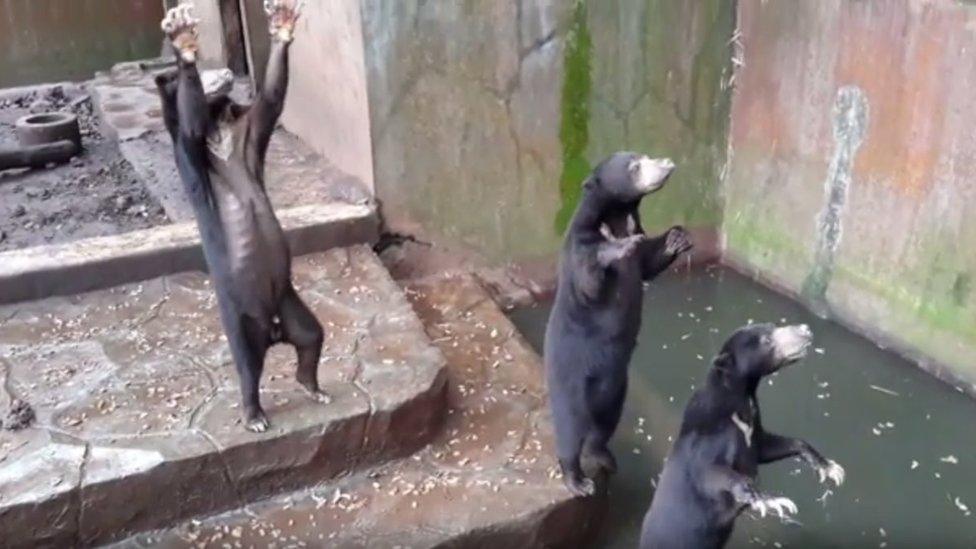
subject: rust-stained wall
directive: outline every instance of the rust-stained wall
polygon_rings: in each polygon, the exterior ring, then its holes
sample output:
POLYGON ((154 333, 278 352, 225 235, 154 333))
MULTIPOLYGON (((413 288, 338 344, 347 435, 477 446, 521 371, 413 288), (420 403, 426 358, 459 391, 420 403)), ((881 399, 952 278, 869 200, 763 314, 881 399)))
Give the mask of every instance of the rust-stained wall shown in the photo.
POLYGON ((158 56, 163 37, 158 25, 163 15, 163 4, 158 0, 0 0, 0 87, 64 80, 90 79, 96 70, 103 70, 120 61, 158 56))
POLYGON ((968 381, 967 390, 976 388, 976 298, 973 294, 976 264, 976 8, 972 4, 918 0, 782 2, 740 0, 738 10, 742 66, 737 72, 732 111, 731 145, 734 156, 725 186, 726 206, 723 225, 728 258, 800 295, 808 302, 879 337, 932 360, 931 369, 948 366, 947 375, 968 381))

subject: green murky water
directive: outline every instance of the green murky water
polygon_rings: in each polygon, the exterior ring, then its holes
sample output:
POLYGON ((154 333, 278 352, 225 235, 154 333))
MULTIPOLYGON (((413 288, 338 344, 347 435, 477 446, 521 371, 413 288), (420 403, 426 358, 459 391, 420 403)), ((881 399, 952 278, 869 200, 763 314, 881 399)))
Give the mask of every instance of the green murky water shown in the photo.
MULTIPOLYGON (((755 519, 743 514, 729 547, 833 547, 942 548, 976 548, 976 402, 929 376, 911 364, 835 324, 817 318, 797 304, 731 271, 717 268, 669 276, 651 286, 645 298, 644 325, 632 365, 628 401, 613 445, 621 471, 610 483, 610 517, 595 548, 635 548, 641 521, 652 496, 651 478, 656 477, 679 426, 681 412, 694 387, 703 379, 710 359, 730 332, 747 321, 806 322, 813 328, 817 352, 764 383, 760 391, 764 423, 769 431, 804 438, 847 469, 847 483, 829 493, 804 464, 791 460, 763 467, 760 482, 765 491, 790 497, 799 505, 798 524, 783 524, 774 519, 755 519)), ((512 318, 536 349, 541 349, 548 308, 515 311, 512 318)))

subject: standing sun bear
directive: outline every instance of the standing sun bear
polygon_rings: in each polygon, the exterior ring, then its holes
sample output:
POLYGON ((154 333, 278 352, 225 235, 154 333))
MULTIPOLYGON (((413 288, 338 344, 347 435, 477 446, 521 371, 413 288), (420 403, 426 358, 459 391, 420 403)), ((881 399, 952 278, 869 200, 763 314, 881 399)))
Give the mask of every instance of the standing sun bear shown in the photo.
POLYGON ((627 369, 641 324, 643 282, 654 278, 663 271, 681 254, 691 248, 687 233, 681 227, 673 227, 657 238, 647 238, 640 223, 638 208, 642 197, 662 188, 675 166, 669 159, 653 159, 635 153, 618 152, 603 161, 584 182, 582 198, 569 227, 561 254, 556 297, 546 331, 544 353, 549 398, 554 422, 558 458, 566 487, 577 496, 593 495, 595 472, 584 474, 581 457, 610 474, 616 472, 616 462, 607 445, 618 424, 627 390, 627 369))
POLYGON ((318 389, 317 369, 323 342, 323 328, 298 295, 291 282, 291 258, 289 249, 264 187, 264 162, 270 139, 283 108, 288 78, 288 51, 302 0, 265 0, 265 8, 269 16, 272 43, 265 82, 250 106, 237 104, 224 93, 206 96, 196 65, 198 46, 197 22, 187 4, 170 9, 161 26, 171 41, 177 56, 177 70, 158 76, 156 82, 162 101, 164 121, 173 140, 177 168, 196 217, 208 268, 216 291, 221 320, 240 379, 246 428, 255 432, 265 432, 269 425, 259 399, 259 384, 268 347, 283 341, 295 346, 298 357, 297 380, 318 402, 328 402, 329 397, 318 389))

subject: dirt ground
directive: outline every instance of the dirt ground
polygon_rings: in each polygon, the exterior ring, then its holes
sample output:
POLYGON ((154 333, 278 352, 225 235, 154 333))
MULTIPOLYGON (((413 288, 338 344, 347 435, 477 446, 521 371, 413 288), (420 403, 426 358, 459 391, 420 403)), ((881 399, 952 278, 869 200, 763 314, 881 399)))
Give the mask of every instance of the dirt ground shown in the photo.
POLYGON ((17 147, 14 124, 17 119, 32 112, 69 111, 77 114, 81 125, 84 151, 68 164, 35 170, 9 170, 0 172, 0 251, 121 233, 170 223, 159 201, 153 198, 127 161, 119 153, 116 143, 102 134, 97 117, 93 115, 91 98, 84 86, 57 85, 38 88, 16 96, 0 93, 0 147, 17 147))

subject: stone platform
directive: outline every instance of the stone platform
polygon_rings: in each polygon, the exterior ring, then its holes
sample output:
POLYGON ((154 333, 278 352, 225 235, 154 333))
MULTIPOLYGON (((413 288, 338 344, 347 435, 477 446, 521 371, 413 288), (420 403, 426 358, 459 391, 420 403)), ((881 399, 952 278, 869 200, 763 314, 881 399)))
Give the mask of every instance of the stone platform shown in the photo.
POLYGON ((595 522, 593 510, 604 502, 597 498, 574 499, 563 486, 553 454, 551 425, 545 403, 540 359, 472 276, 431 279, 409 285, 406 291, 430 338, 447 359, 449 409, 442 429, 431 445, 412 456, 347 477, 283 495, 202 520, 188 521, 174 528, 140 535, 116 544, 121 548, 162 547, 315 547, 348 548, 506 547, 522 549, 581 546, 595 522))
POLYGON ((28 429, 0 434, 0 546, 91 545, 174 523, 181 519, 240 507, 265 496, 309 485, 405 456, 423 448, 439 431, 445 408, 446 370, 441 352, 430 344, 423 327, 401 291, 368 247, 353 247, 295 259, 295 285, 326 328, 326 342, 318 376, 334 402, 324 405, 310 400, 294 381, 295 357, 290 347, 278 346, 269 354, 262 384, 262 400, 273 427, 262 435, 247 432, 241 425, 236 374, 219 324, 212 290, 203 274, 187 273, 91 293, 0 307, 0 410, 6 410, 14 397, 28 402, 36 413, 36 421, 28 429))

